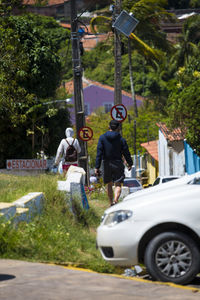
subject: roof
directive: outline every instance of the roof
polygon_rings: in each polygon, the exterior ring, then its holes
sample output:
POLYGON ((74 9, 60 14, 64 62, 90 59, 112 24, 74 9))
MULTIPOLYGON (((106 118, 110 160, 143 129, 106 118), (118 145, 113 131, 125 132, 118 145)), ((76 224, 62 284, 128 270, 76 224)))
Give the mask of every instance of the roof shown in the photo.
MULTIPOLYGON (((94 81, 84 78, 83 79, 83 88, 85 88, 92 85, 95 86, 101 87, 101 88, 109 90, 114 92, 114 87, 107 85, 94 81)), ((65 83, 65 88, 68 94, 73 94, 74 90, 74 87, 73 80, 65 83)), ((122 95, 129 97, 133 97, 131 96, 133 95, 127 92, 122 90, 122 95)), ((144 101, 145 99, 145 98, 139 95, 136 95, 137 100, 144 101)))
MULTIPOLYGON (((70 0, 49 0, 47 1, 48 3, 44 6, 51 6, 60 4, 64 4, 64 2, 68 2, 70 0)), ((23 0, 23 4, 26 5, 34 5, 36 4, 36 0, 23 0)))
POLYGON ((173 142, 174 141, 180 141, 184 140, 185 136, 185 135, 184 131, 180 128, 176 128, 171 131, 170 131, 164 123, 156 123, 156 124, 159 128, 163 134, 165 138, 169 141, 173 142))
POLYGON ((158 141, 156 140, 152 141, 150 141, 146 143, 142 143, 141 146, 145 148, 150 155, 157 161, 158 161, 158 141))

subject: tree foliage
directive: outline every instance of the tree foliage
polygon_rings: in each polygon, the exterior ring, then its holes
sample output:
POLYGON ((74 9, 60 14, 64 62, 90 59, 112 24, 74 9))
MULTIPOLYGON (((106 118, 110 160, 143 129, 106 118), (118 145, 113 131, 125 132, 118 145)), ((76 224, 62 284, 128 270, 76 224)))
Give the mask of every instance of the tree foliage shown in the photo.
POLYGON ((45 148, 47 154, 51 155, 57 145, 55 145, 56 136, 61 138, 66 127, 70 123, 67 109, 60 119, 60 108, 51 108, 47 106, 43 106, 43 102, 48 98, 48 100, 55 99, 57 89, 60 85, 63 73, 62 64, 62 59, 59 52, 62 47, 66 47, 66 40, 69 39, 69 32, 60 27, 58 23, 53 19, 30 14, 22 16, 10 16, 1 18, 0 23, 0 123, 0 130, 1 134, 5 134, 5 125, 9 124, 8 134, 1 144, 1 150, 3 153, 1 159, 1 163, 5 162, 5 158, 34 157, 41 148, 45 148), (52 136, 49 134, 55 130, 49 131, 52 123, 56 129, 55 122, 59 123, 59 131, 52 136), (12 138, 15 142, 15 133, 19 137, 18 142, 18 146, 14 147, 13 143, 8 144, 12 138), (50 145, 45 144, 45 140, 52 142, 50 147, 50 145), (14 148, 22 150, 15 153, 14 148))
POLYGON ((173 88, 170 96, 168 100, 168 107, 167 109, 171 126, 175 127, 179 126, 186 131, 186 137, 189 144, 197 151, 200 156, 200 145, 199 141, 200 135, 200 90, 199 86, 200 82, 200 66, 199 61, 193 58, 190 62, 186 67, 179 68, 176 79, 173 83, 173 88))

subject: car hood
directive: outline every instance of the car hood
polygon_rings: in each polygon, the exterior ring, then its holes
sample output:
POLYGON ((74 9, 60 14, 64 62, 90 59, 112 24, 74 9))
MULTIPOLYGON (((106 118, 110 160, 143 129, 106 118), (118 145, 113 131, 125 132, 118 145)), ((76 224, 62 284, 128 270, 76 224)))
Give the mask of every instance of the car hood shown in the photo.
POLYGON ((137 197, 135 192, 132 198, 128 201, 123 201, 109 208, 104 212, 107 214, 119 210, 136 210, 142 211, 147 210, 151 215, 153 209, 154 213, 156 210, 164 212, 166 209, 170 209, 172 212, 178 203, 180 208, 186 201, 190 201, 191 198, 197 198, 200 192, 200 186, 187 184, 182 186, 175 186, 169 190, 163 190, 156 193, 146 194, 141 197, 137 197))
POLYGON ((200 185, 188 184, 195 178, 200 178, 200 171, 192 175, 188 175, 174 181, 178 182, 175 184, 171 182, 162 184, 162 188, 159 186, 157 186, 128 195, 123 201, 109 208, 104 212, 107 214, 113 212, 117 210, 124 210, 140 208, 138 209, 147 208, 151 209, 156 202, 156 207, 162 205, 163 209, 167 204, 168 208, 171 201, 171 207, 173 207, 176 201, 181 201, 185 199, 197 198, 200 192, 200 185))
POLYGON ((152 194, 154 198, 157 195, 170 192, 170 190, 174 189, 177 187, 186 185, 190 182, 195 178, 200 177, 200 172, 196 172, 195 174, 182 176, 181 178, 175 179, 171 181, 158 185, 154 186, 138 191, 137 192, 137 193, 127 195, 123 200, 123 201, 134 200, 137 198, 143 197, 147 196, 148 198, 151 197, 152 194))

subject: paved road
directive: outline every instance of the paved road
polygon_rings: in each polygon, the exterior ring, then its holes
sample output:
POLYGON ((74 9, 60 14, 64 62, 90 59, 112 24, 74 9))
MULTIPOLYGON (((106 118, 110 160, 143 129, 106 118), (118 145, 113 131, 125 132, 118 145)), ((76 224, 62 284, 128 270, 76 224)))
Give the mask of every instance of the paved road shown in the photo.
POLYGON ((137 278, 127 278, 115 276, 105 275, 78 269, 68 268, 58 266, 12 260, 6 260, 2 259, 0 262, 0 300, 58 300, 91 300, 130 300, 144 300, 148 299, 171 300, 190 300, 200 299, 200 290, 189 287, 183 288, 160 283, 153 283, 137 278))

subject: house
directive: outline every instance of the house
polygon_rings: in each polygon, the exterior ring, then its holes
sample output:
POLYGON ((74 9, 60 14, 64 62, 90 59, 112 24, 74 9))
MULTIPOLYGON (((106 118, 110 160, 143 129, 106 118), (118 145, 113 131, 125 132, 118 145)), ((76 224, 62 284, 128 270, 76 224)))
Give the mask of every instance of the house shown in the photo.
MULTIPOLYGON (((53 17, 57 19, 66 19, 70 22, 70 1, 68 0, 47 0, 45 5, 36 5, 36 0, 23 0, 23 4, 26 8, 26 11, 30 13, 40 14, 41 15, 53 17)), ((84 0, 76 0, 77 4, 77 10, 79 11, 84 8, 86 4, 84 0)))
POLYGON ((184 140, 185 158, 185 165, 186 173, 188 174, 192 174, 196 172, 200 171, 200 158, 196 153, 186 141, 187 140, 184 140))
POLYGON ((146 172, 148 177, 147 185, 149 184, 153 184, 158 175, 158 167, 159 169, 158 162, 158 141, 156 140, 152 141, 150 141, 146 143, 142 143, 141 146, 146 149, 147 153, 146 160, 147 168, 146 172))
POLYGON ((179 35, 181 34, 183 25, 185 20, 191 16, 196 14, 200 14, 200 8, 195 8, 190 9, 174 9, 168 10, 168 12, 175 15, 176 16, 176 20, 175 21, 169 20, 165 20, 161 21, 161 29, 166 33, 167 37, 167 39, 173 43, 177 43, 179 39, 179 35))
MULTIPOLYGON (((91 115, 93 113, 100 107, 103 107, 105 112, 106 113, 110 112, 112 107, 114 106, 114 87, 113 87, 99 83, 100 82, 93 81, 83 78, 83 94, 84 106, 85 116, 91 115)), ((133 101, 132 96, 129 92, 122 91, 122 103, 127 109, 133 106, 133 101)), ((73 81, 72 81, 65 83, 65 88, 67 93, 69 94, 73 94, 73 81)), ((136 100, 137 106, 140 106, 145 98, 141 96, 137 95, 136 96, 136 100)), ((75 124, 75 120, 74 109, 72 109, 71 112, 71 120, 72 124, 75 124)), ((74 97, 72 97, 70 103, 70 104, 74 105, 74 97)))
POLYGON ((158 147, 159 169, 159 175, 162 176, 167 176, 172 175, 181 176, 185 175, 185 160, 184 141, 185 135, 183 131, 179 128, 173 129, 175 130, 170 131, 164 123, 156 123, 159 128, 159 138, 158 147))

